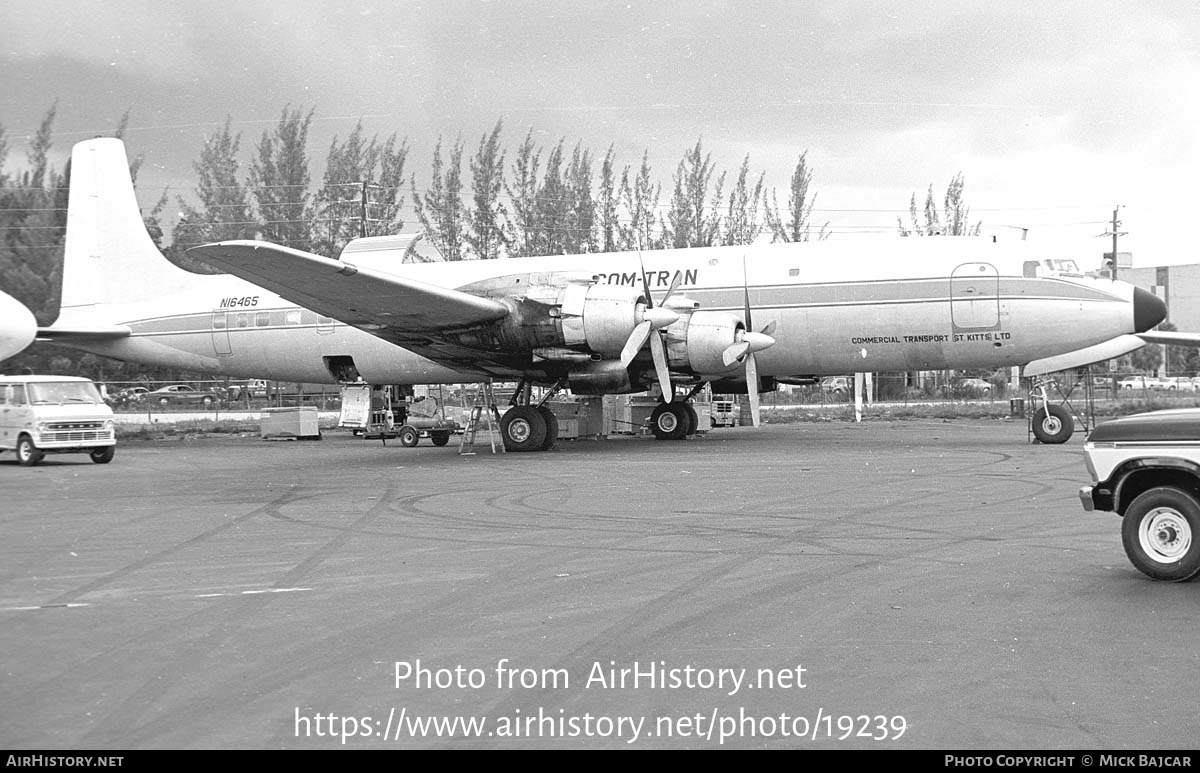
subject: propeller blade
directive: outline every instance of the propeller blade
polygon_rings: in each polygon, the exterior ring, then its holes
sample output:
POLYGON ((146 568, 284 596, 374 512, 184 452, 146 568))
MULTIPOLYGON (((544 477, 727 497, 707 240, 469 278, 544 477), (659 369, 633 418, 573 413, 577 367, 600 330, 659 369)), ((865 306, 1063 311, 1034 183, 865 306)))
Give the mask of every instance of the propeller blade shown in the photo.
POLYGON ((635 326, 621 352, 620 361, 624 367, 628 367, 651 334, 653 326, 653 322, 647 319, 635 326))
POLYGON ((659 302, 658 306, 664 306, 675 291, 677 290, 681 283, 682 279, 682 272, 676 272, 665 295, 659 302))
POLYGON ((760 331, 763 335, 770 336, 773 334, 776 328, 776 322, 777 321, 773 320, 760 331))
POLYGON ((753 328, 751 317, 751 311, 748 287, 748 274, 745 255, 743 253, 743 274, 744 282, 743 286, 744 292, 744 319, 747 331, 754 329, 753 328))
POLYGON ((725 348, 722 355, 723 363, 727 366, 731 366, 747 353, 750 348, 750 344, 744 340, 736 342, 725 348))
POLYGON ((671 381, 664 344, 660 335, 656 333, 650 336, 650 345, 652 356, 659 380, 660 387, 662 391, 664 402, 672 402, 674 391, 671 381))
POLYGON ((755 358, 754 354, 750 353, 746 360, 746 376, 747 388, 751 410, 751 414, 753 426, 757 427, 761 424, 760 411, 759 383, 755 358))
POLYGON ((654 305, 644 265, 640 248, 638 249, 639 271, 643 285, 643 289, 646 300, 646 306, 647 310, 652 309, 654 305))

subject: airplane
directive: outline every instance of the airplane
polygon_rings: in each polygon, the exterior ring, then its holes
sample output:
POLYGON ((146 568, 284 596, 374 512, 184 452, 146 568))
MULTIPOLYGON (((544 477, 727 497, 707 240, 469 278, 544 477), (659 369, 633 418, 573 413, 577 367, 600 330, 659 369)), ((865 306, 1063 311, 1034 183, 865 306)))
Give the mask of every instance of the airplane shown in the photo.
MULTIPOLYGON (((357 238, 335 259, 252 239, 192 247, 188 255, 227 274, 200 275, 173 264, 156 248, 143 226, 121 140, 97 137, 73 146, 60 316, 53 324, 32 330, 29 316, 0 304, 0 342, 12 349, 30 337, 114 358, 204 373, 309 383, 440 384, 503 381, 520 384, 500 424, 506 449, 520 452, 552 448, 559 426, 546 401, 564 388, 579 396, 660 391, 650 424, 657 439, 678 440, 696 432, 696 413, 689 401, 708 383, 716 392, 748 394, 754 424, 758 425, 760 392, 831 373, 1022 367, 1031 377, 1115 357, 1144 345, 1142 334, 1166 318, 1163 300, 1128 283, 1085 275, 1020 243, 953 237, 767 244, 407 264, 400 261, 416 236, 357 238), (533 400, 531 385, 550 387, 541 400, 533 400)), ((1045 403, 1039 418, 1062 425, 1065 409, 1045 403)), ((1067 440, 1074 422, 1066 421, 1066 432, 1046 433, 1054 443, 1067 440)))

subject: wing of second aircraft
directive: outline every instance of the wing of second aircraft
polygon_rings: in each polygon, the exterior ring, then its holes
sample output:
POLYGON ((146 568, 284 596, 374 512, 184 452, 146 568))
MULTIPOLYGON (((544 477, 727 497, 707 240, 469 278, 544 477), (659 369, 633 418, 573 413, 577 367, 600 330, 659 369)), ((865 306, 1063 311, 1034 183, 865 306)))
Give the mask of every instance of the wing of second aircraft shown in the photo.
POLYGON ((199 246, 188 253, 205 263, 237 276, 313 311, 373 332, 386 328, 394 332, 425 333, 463 329, 501 319, 509 310, 497 301, 450 289, 384 274, 348 263, 301 251, 258 241, 228 241, 199 246))
POLYGON ((455 334, 504 318, 510 309, 496 300, 396 276, 298 250, 258 241, 230 241, 204 245, 189 250, 190 256, 254 284, 310 310, 358 328, 463 373, 500 374, 510 372, 517 363, 508 352, 484 351, 459 343, 455 334))

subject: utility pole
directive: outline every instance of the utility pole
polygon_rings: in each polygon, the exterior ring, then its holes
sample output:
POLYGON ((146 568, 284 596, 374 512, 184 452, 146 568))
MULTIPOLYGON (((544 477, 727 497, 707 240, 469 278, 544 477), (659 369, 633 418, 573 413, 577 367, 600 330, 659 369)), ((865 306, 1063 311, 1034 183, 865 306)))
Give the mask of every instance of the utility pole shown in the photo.
MULTIPOLYGON (((366 237, 367 233, 368 192, 368 181, 364 179, 361 184, 360 219, 360 238, 366 237)), ((1114 238, 1114 256, 1115 254, 1115 236, 1114 238)))
POLYGON ((1113 209, 1112 222, 1112 231, 1101 235, 1106 236, 1111 235, 1112 239, 1111 268, 1111 279, 1116 281, 1118 270, 1118 236, 1127 235, 1127 232, 1118 232, 1121 222, 1118 218, 1120 205, 1113 209))

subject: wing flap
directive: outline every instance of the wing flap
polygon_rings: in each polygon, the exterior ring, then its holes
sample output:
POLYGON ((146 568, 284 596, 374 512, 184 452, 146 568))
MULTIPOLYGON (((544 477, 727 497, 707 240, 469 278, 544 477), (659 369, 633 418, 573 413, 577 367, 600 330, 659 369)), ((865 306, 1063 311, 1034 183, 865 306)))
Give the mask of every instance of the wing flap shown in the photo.
POLYGON ((386 329, 400 335, 425 332, 432 333, 467 328, 497 320, 508 314, 508 308, 496 301, 455 290, 382 273, 375 270, 301 251, 258 241, 228 241, 199 246, 187 252, 196 259, 271 291, 306 308, 376 334, 386 329))

